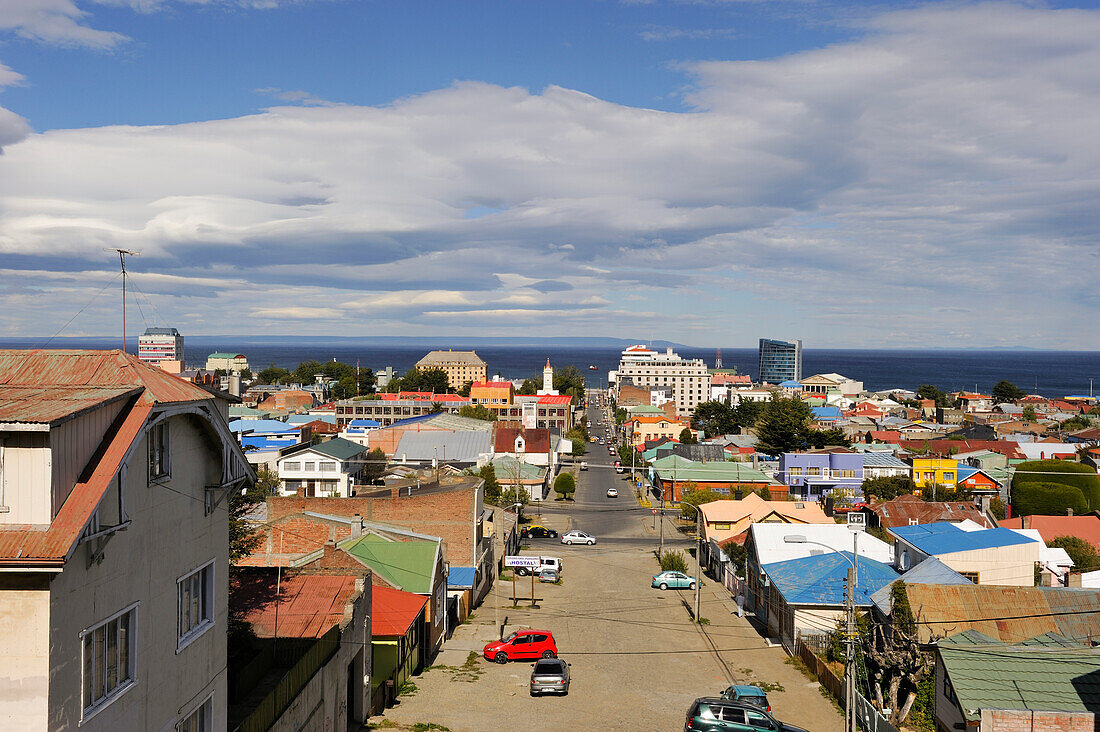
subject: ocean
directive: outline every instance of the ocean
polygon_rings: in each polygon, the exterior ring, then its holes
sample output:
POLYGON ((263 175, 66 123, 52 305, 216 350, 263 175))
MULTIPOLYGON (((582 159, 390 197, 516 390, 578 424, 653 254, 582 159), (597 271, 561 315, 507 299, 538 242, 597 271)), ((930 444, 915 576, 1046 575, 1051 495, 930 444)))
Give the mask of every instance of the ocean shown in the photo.
MULTIPOLYGON (((1090 393, 1092 379, 1100 390, 1100 352, 980 350, 893 350, 803 349, 803 375, 835 372, 863 382, 866 389, 878 391, 893 388, 914 389, 927 382, 947 391, 965 389, 987 393, 998 380, 1006 379, 1028 392, 1052 396, 1090 393)), ((246 355, 255 372, 270 365, 293 369, 303 360, 336 360, 380 370, 390 365, 401 373, 412 367, 432 346, 398 346, 360 345, 345 340, 289 339, 286 343, 204 338, 198 335, 184 340, 190 365, 203 366, 206 354, 215 351, 236 351, 246 355)), ((590 387, 605 387, 608 371, 616 369, 621 348, 614 346, 601 347, 548 345, 516 347, 494 345, 473 347, 488 364, 490 375, 498 374, 509 380, 539 376, 548 357, 554 366, 574 365, 584 373, 590 387)), ((755 376, 758 370, 756 348, 722 348, 722 367, 755 376)), ((104 339, 58 338, 48 346, 54 348, 116 348, 118 342, 104 339)), ((680 348, 675 350, 684 358, 701 358, 712 368, 715 364, 716 349, 680 348)), ((38 344, 32 339, 0 339, 0 348, 27 348, 38 344)), ((435 347, 470 348, 461 342, 448 343, 442 338, 435 347)), ((136 337, 130 349, 136 352, 136 337)))

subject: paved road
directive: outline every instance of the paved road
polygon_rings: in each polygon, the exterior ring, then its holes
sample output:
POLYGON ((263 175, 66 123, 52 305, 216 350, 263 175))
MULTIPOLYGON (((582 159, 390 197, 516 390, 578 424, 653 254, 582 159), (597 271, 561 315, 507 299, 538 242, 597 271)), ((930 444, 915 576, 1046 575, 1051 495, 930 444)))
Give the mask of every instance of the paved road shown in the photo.
MULTIPOLYGON (((701 615, 711 623, 701 627, 691 622, 687 609, 692 599, 690 591, 658 591, 648 586, 657 566, 654 554, 658 541, 649 509, 639 508, 626 476, 615 474, 605 446, 589 445, 589 470, 581 473, 575 503, 544 505, 540 522, 562 531, 575 527, 600 537, 597 546, 564 546, 554 540, 534 540, 525 552, 563 557, 563 582, 559 585, 536 585, 537 608, 529 608, 530 579, 516 582, 516 593, 529 602, 512 607, 512 583, 498 581, 470 623, 458 627, 431 669, 414 680, 418 688, 385 714, 387 722, 410 729, 416 722, 440 724, 453 731, 599 729, 681 730, 686 708, 696 696, 718 693, 731 682, 776 684, 770 696, 778 718, 818 732, 840 731, 840 717, 815 687, 788 664, 781 649, 768 647, 752 627, 733 613, 735 606, 722 586, 705 579, 702 589, 701 615), (479 658, 484 643, 497 638, 502 624, 507 632, 520 626, 552 630, 562 658, 570 662, 574 679, 569 696, 562 698, 531 698, 528 694, 529 662, 494 664, 479 658), (476 655, 469 673, 458 672, 473 651, 476 655), (610 485, 621 491, 617 500, 605 497, 610 485)), ((691 544, 666 520, 666 544, 686 548, 691 544)))

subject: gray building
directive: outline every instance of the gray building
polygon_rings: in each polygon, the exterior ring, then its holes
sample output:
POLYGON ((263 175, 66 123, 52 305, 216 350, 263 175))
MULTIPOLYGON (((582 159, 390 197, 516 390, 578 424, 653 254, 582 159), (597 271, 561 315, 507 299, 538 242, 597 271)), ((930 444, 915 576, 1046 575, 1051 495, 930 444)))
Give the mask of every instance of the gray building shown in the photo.
POLYGON ((759 381, 774 384, 778 384, 787 381, 800 381, 802 377, 802 340, 796 340, 792 342, 761 338, 759 342, 759 381))

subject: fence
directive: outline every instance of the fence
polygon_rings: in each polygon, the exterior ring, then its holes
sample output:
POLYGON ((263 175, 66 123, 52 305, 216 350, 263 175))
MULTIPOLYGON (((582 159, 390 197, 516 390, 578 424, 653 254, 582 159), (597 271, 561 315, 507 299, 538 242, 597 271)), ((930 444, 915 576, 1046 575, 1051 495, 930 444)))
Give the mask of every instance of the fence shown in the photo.
POLYGON ((857 724, 866 732, 898 732, 897 728, 890 724, 881 713, 879 713, 867 699, 857 691, 855 695, 855 707, 857 724))
POLYGON ((806 665, 824 687, 842 704, 844 699, 844 688, 842 680, 838 678, 825 661, 816 655, 811 646, 807 645, 801 637, 796 642, 796 654, 806 665))
POLYGON ((341 636, 339 625, 334 625, 325 635, 318 639, 287 673, 276 686, 239 725, 238 732, 266 732, 290 705, 313 677, 335 653, 338 649, 341 636))
MULTIPOLYGON (((796 642, 796 654, 817 677, 822 686, 828 690, 843 708, 845 702, 844 683, 832 670, 825 661, 815 654, 812 643, 819 639, 823 640, 828 637, 823 635, 818 636, 802 634, 796 642)), ((857 690, 855 694, 855 710, 857 724, 866 732, 898 732, 874 706, 857 690)))

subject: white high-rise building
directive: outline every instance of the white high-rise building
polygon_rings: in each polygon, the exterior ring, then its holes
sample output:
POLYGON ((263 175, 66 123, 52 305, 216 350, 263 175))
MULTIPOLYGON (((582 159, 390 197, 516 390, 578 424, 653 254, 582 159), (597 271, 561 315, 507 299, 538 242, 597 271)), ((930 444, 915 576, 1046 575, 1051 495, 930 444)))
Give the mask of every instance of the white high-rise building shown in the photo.
POLYGON ((677 416, 690 417, 698 404, 709 399, 709 388, 710 376, 703 359, 684 359, 670 348, 663 354, 639 344, 623 350, 617 371, 613 372, 617 385, 628 379, 634 386, 653 389, 658 388, 671 390, 671 395, 677 406, 677 416))
POLYGON ((138 351, 138 357, 143 361, 154 364, 164 361, 175 361, 184 362, 184 338, 176 328, 147 328, 139 338, 138 351))

